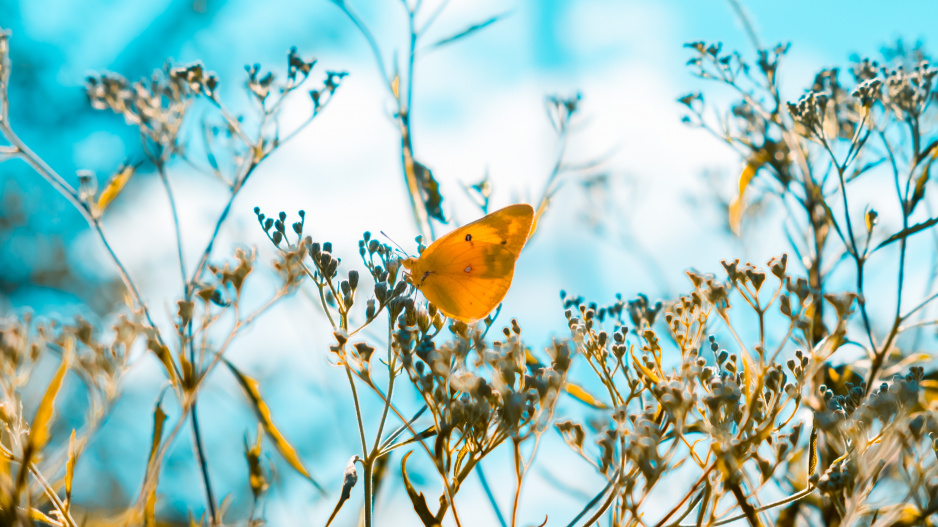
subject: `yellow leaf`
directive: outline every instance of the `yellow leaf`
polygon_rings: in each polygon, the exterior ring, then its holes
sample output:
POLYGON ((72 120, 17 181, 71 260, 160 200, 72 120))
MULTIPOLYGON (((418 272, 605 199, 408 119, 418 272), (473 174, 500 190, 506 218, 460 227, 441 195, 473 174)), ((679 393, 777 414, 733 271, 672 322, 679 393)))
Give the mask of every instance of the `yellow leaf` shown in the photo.
POLYGON ((98 197, 97 206, 99 213, 102 213, 119 194, 140 165, 136 165, 124 163, 111 178, 104 189, 98 197))
POLYGON ((144 522, 145 526, 150 527, 156 525, 155 518, 155 507, 157 500, 156 496, 158 471, 156 471, 154 466, 157 462, 156 457, 159 450, 159 446, 161 442, 163 427, 167 416, 162 410, 159 402, 157 402, 153 417, 153 432, 151 444, 151 449, 148 460, 147 469, 148 473, 157 474, 153 481, 148 481, 148 487, 146 490, 146 497, 144 509, 144 522))
POLYGON ((528 369, 532 371, 539 368, 543 368, 544 366, 533 354, 529 349, 525 349, 525 363, 528 369))
POLYGON ((633 352, 629 352, 632 358, 632 363, 636 369, 640 371, 644 375, 649 378, 652 382, 657 383, 661 382, 661 380, 654 372, 650 370, 637 358, 633 352))
POLYGON ((168 375, 173 386, 179 386, 179 381, 175 365, 170 350, 164 345, 155 339, 150 339, 148 342, 148 347, 157 357, 161 362, 168 375))
POLYGON ((425 527, 438 527, 441 523, 431 512, 426 502, 425 494, 416 491, 411 482, 406 470, 406 463, 408 458, 414 451, 410 451, 402 457, 401 465, 402 479, 407 493, 412 503, 414 510, 425 527))
POLYGON ((64 481, 65 491, 65 500, 64 504, 66 515, 69 511, 71 502, 72 485, 74 474, 74 469, 78 453, 78 446, 76 440, 76 433, 73 428, 69 441, 68 456, 66 464, 66 473, 64 481))
POLYGON ((189 526, 192 527, 201 527, 204 523, 205 515, 203 512, 203 514, 199 519, 197 523, 196 520, 190 510, 189 515, 189 526))
POLYGON ((393 95, 396 99, 400 99, 400 79, 399 75, 395 75, 391 83, 391 87, 393 95))
POLYGON ((28 515, 31 520, 40 522, 45 524, 52 525, 59 525, 61 522, 53 519, 46 515, 41 511, 37 509, 30 507, 28 510, 28 515))
POLYGON ((935 147, 928 161, 926 162, 921 174, 917 179, 913 192, 907 207, 908 211, 907 212, 909 215, 913 211, 920 200, 924 197, 925 189, 925 185, 928 181, 930 176, 930 168, 932 164, 938 157, 938 147, 935 147))
POLYGON ((567 383, 565 387, 568 394, 575 399, 591 407, 599 409, 604 409, 608 407, 601 401, 590 394, 580 386, 575 384, 567 383))
POLYGON ((536 211, 529 235, 529 239, 533 236, 537 228, 539 220, 546 211, 549 205, 550 199, 548 196, 545 196, 538 206, 536 211))
POLYGON ((61 387, 68 368, 69 349, 66 349, 58 370, 49 384, 36 412, 31 424, 27 450, 33 453, 39 452, 45 445, 49 438, 49 426, 54 408, 54 401, 61 387))
POLYGON ((323 491, 322 487, 312 477, 302 464, 295 449, 282 434, 273 422, 270 411, 260 393, 258 382, 252 378, 243 374, 232 364, 227 359, 222 359, 239 382, 251 402, 257 416, 266 432, 283 458, 298 472, 309 480, 318 490, 323 491))
MULTIPOLYGON (((601 409, 608 408, 604 403, 590 394, 583 388, 577 384, 567 383, 565 387, 568 394, 575 399, 585 404, 594 408, 601 409)), ((528 370, 533 372, 538 369, 545 367, 543 363, 538 360, 529 349, 525 349, 525 364, 528 370)))
POLYGON ((812 425, 812 430, 810 435, 809 444, 808 473, 807 471, 808 479, 807 485, 811 486, 811 479, 814 475, 818 464, 818 450, 817 446, 818 434, 818 425, 817 416, 815 416, 812 425))
POLYGON ((262 431, 260 423, 258 423, 257 437, 256 442, 252 445, 245 444, 245 454, 249 468, 249 481, 255 500, 268 489, 268 483, 262 467, 260 459, 261 455, 262 431))
POLYGON ((924 390, 924 396, 927 403, 931 403, 938 400, 938 381, 930 379, 924 379, 920 381, 920 385, 924 390))
POLYGON ((762 156, 756 155, 747 162, 740 176, 739 183, 739 190, 737 195, 731 202, 728 209, 730 226, 733 233, 738 235, 740 231, 740 226, 744 209, 744 194, 749 184, 763 163, 762 156))
POLYGON ((877 222, 878 217, 878 213, 872 209, 868 209, 865 214, 865 225, 868 233, 872 232, 873 229, 877 222))

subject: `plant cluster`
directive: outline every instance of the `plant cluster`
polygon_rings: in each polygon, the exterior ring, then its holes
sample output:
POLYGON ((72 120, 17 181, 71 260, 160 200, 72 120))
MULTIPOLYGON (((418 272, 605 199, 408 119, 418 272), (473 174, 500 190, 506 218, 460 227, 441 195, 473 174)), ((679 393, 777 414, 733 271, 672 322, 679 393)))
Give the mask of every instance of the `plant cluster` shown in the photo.
MULTIPOLYGON (((559 521, 526 516, 520 502, 545 434, 558 434, 604 485, 562 525, 721 525, 740 520, 752 525, 931 525, 938 510, 938 374, 931 370, 935 260, 924 275, 909 248, 931 237, 930 256, 938 259, 937 219, 930 204, 930 170, 938 155, 935 70, 920 49, 893 49, 880 63, 866 58, 852 61, 847 82, 839 69, 822 69, 800 99, 783 97, 777 80, 789 45, 764 48, 754 39, 756 61, 709 43, 688 43, 692 73, 734 92, 739 102, 711 117, 701 93, 684 96, 688 124, 707 131, 745 160, 736 194, 726 201, 725 213, 732 231, 758 225, 753 203, 771 203, 783 212, 789 251, 761 265, 725 260, 720 275, 689 271, 688 293, 662 302, 618 296, 608 305, 560 293, 568 328, 543 351, 524 339, 516 319, 498 330, 500 309, 476 325, 451 320, 416 295, 395 250, 366 232, 358 243, 360 265, 341 261, 333 244, 307 236, 305 212, 292 224, 285 213, 253 212, 277 255, 272 265, 280 283, 256 308, 241 296, 258 263, 256 249, 236 249, 228 260, 215 255, 214 244, 250 176, 297 131, 282 135, 277 119, 285 101, 303 88, 313 102, 308 126, 337 93, 345 73, 325 72, 319 85, 309 90, 316 63, 290 50, 284 80, 249 65, 244 85, 254 110, 248 118, 228 110, 219 94, 220 79, 199 64, 165 67, 137 83, 111 73, 88 78, 86 92, 93 108, 113 111, 139 130, 146 165, 158 173, 172 208, 181 281, 170 328, 158 326, 101 223, 111 202, 144 164, 123 164, 100 191, 93 173, 79 173, 77 187, 53 170, 16 135, 9 120, 10 36, 0 33, 0 161, 22 159, 81 213, 106 250, 128 292, 128 311, 106 332, 85 321, 37 322, 29 313, 0 321, 0 524, 77 526, 76 510, 108 524, 157 525, 160 477, 167 453, 189 421, 207 512, 192 525, 264 524, 263 502, 272 482, 263 437, 287 463, 334 503, 327 526, 361 489, 361 523, 380 524, 374 499, 394 475, 389 460, 400 451, 400 478, 420 525, 477 523, 458 496, 470 476, 477 473, 501 526, 559 521), (351 454, 339 490, 322 485, 275 423, 257 381, 225 356, 245 328, 277 303, 301 289, 309 293, 332 327, 326 357, 347 379, 360 442, 351 454), (137 499, 123 511, 106 516, 71 502, 76 470, 84 447, 120 396, 122 375, 137 365, 132 350, 139 341, 158 359, 167 380, 154 409, 152 442, 137 499), (215 494, 198 418, 198 396, 218 368, 233 375, 258 419, 258 436, 244 443, 250 489, 250 513, 238 517, 215 494), (193 268, 185 257, 169 174, 182 163, 219 180, 229 196, 193 268), (480 462, 499 447, 511 451, 514 493, 508 498, 492 494, 480 462), (80 378, 89 411, 78 425, 53 416, 67 378, 80 378), (869 288, 873 266, 891 257, 896 279, 890 296, 869 288), (406 467, 415 450, 437 473, 421 492, 406 467), (556 417, 564 397, 588 405, 585 418, 556 417), (857 209, 861 183, 889 189, 857 209), (407 413, 400 404, 402 389, 416 395, 421 409, 407 413), (362 408, 365 396, 380 401, 379 418, 370 421, 362 408), (182 413, 171 420, 163 410, 163 397, 174 397, 182 413), (208 118, 192 123, 195 105, 211 110, 208 118), (58 364, 48 383, 41 363, 58 364)), ((430 241, 445 218, 441 190, 430 168, 415 159, 410 124, 416 51, 438 14, 404 2, 410 40, 404 60, 389 69, 375 36, 346 2, 335 2, 369 44, 394 104, 401 145, 401 171, 421 241, 430 241)), ((569 122, 578 110, 578 96, 548 98, 547 107, 561 150, 537 208, 542 215, 570 168, 563 155, 569 122)), ((487 179, 467 188, 470 197, 487 212, 493 185, 487 179)), ((429 49, 453 43, 497 21, 496 16, 429 45, 429 49)))

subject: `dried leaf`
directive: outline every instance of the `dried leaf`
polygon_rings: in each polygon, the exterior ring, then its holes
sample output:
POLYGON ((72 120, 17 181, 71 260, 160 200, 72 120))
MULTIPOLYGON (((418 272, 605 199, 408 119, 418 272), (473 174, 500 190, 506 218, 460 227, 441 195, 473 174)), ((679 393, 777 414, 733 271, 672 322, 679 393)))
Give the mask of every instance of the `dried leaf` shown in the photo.
POLYGON ((865 226, 868 233, 871 233, 877 222, 878 214, 874 209, 870 209, 866 211, 864 219, 865 219, 865 226))
POLYGON ((811 480, 814 477, 818 462, 818 447, 817 449, 818 434, 817 419, 816 416, 812 424, 812 429, 809 442, 808 477, 808 485, 812 484, 811 480))
POLYGON ((427 213, 430 217, 444 223, 447 221, 444 215, 442 208, 443 197, 440 191, 438 182, 434 177, 431 170, 429 168, 415 160, 413 164, 414 175, 420 187, 427 213))
MULTIPOLYGON (((49 425, 53 412, 55 399, 63 383, 64 378, 68 368, 68 361, 69 357, 68 350, 65 351, 60 366, 50 382, 35 414, 30 426, 30 430, 28 442, 26 449, 31 455, 41 451, 48 441, 49 437, 49 425)), ((27 459, 32 456, 26 455, 27 459)))
POLYGON ((222 359, 239 382, 251 402, 257 416, 267 434, 282 457, 298 472, 305 477, 321 492, 325 493, 323 488, 312 477, 302 464, 295 449, 274 424, 270 411, 260 393, 258 381, 241 373, 237 368, 226 359, 222 359))
POLYGON ((352 488, 356 485, 358 478, 355 463, 361 459, 356 455, 349 460, 344 473, 343 484, 339 499, 333 511, 325 525, 328 527, 332 522, 345 502, 349 499, 352 488))
POLYGON ((119 194, 141 164, 134 164, 124 163, 111 178, 104 189, 99 196, 96 204, 99 213, 103 213, 109 205, 119 194))
POLYGON ((938 381, 930 379, 924 379, 920 382, 920 386, 923 390, 926 403, 930 405, 934 401, 938 400, 938 381))
POLYGON ((389 470, 391 455, 381 455, 373 462, 372 473, 372 496, 378 496, 383 483, 390 474, 389 470))
POLYGON ((205 520, 205 514, 204 512, 197 522, 191 511, 189 511, 188 516, 189 523, 189 527, 200 527, 204 524, 205 520))
POLYGON ((662 381, 655 373, 647 368, 634 354, 634 352, 630 352, 632 358, 632 362, 633 366, 654 383, 658 383, 662 381))
POLYGON ((413 452, 412 450, 403 456, 401 463, 402 478, 407 492, 416 513, 425 527, 439 527, 441 522, 429 511, 424 494, 416 491, 411 483, 406 470, 406 463, 408 458, 413 452))
POLYGON ((156 458, 161 442, 163 428, 167 415, 162 411, 159 400, 154 410, 153 419, 153 432, 151 442, 151 448, 148 459, 147 468, 147 472, 154 474, 153 481, 147 481, 146 496, 144 506, 144 525, 148 527, 156 525, 155 518, 155 507, 157 500, 156 494, 157 486, 158 471, 155 470, 156 458))
POLYGON ((525 349, 525 364, 529 372, 533 373, 537 370, 546 366, 532 353, 530 349, 525 349))
POLYGON ((919 177, 917 178, 913 193, 907 206, 907 214, 911 214, 924 196, 925 192, 925 186, 929 179, 930 175, 930 168, 932 164, 938 156, 938 148, 934 148, 934 142, 931 147, 932 153, 930 158, 926 163, 919 177))
POLYGON ((249 468, 249 481, 255 501, 268 489, 268 483, 260 461, 262 438, 263 436, 262 425, 258 422, 257 438, 254 445, 245 444, 245 454, 249 468))
POLYGON ((28 510, 28 515, 31 520, 40 522, 44 524, 51 525, 58 525, 62 523, 51 518, 43 513, 43 512, 37 509, 30 507, 28 510))
POLYGON ((400 100, 400 79, 399 75, 395 75, 391 83, 391 88, 394 98, 400 100))
POLYGON ((938 217, 935 217, 902 230, 891 236, 879 244, 873 251, 876 251, 897 241, 908 237, 938 224, 938 217))
POLYGON ((763 157, 755 154, 746 164, 739 178, 739 190, 737 195, 731 202, 728 207, 729 221, 730 228, 734 234, 739 235, 742 217, 745 207, 744 196, 745 192, 756 173, 763 163, 763 157))
POLYGON ((164 367, 170 380, 172 385, 178 387, 179 385, 179 381, 176 367, 169 349, 155 339, 149 339, 147 344, 149 349, 156 355, 164 367))
POLYGON ((601 401, 587 392, 587 391, 580 386, 572 383, 566 383, 565 388, 568 394, 576 400, 581 402, 591 407, 599 409, 604 409, 608 407, 601 401))
POLYGON ((65 495, 65 500, 64 504, 65 512, 67 515, 70 509, 71 501, 72 486, 74 475, 74 469, 78 454, 78 446, 76 440, 76 432, 73 428, 69 441, 68 456, 66 464, 66 474, 64 479, 65 495))
POLYGON ((547 196, 541 201, 536 210, 533 222, 530 231, 529 236, 529 240, 534 234, 538 226, 539 221, 544 213, 545 213, 550 203, 550 197, 547 196))

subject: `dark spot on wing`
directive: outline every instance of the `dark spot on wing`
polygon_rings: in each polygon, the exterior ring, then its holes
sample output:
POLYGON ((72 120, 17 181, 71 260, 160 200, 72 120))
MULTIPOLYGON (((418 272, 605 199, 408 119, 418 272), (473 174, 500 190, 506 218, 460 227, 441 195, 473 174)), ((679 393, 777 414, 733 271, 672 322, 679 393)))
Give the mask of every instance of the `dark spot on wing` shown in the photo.
POLYGON ((465 239, 467 242, 472 240, 472 235, 470 234, 466 234, 465 239))
POLYGON ((502 240, 501 243, 501 245, 505 245, 507 244, 507 240, 502 240))

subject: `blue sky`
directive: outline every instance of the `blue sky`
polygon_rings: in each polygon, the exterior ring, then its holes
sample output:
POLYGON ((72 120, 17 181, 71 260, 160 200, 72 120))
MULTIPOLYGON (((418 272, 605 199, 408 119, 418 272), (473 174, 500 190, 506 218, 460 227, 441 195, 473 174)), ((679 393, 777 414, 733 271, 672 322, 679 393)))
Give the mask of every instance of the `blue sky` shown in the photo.
MULTIPOLYGON (((617 225, 656 256, 672 292, 689 287, 681 272, 691 266, 716 271, 721 258, 735 256, 762 261, 785 249, 784 239, 731 240, 722 235, 719 216, 689 207, 687 197, 703 192, 702 170, 734 174, 741 166, 733 153, 703 133, 683 127, 677 97, 691 91, 721 92, 691 77, 684 66, 689 55, 682 45, 693 40, 718 41, 751 57, 752 49, 727 1, 526 0, 453 0, 427 39, 432 42, 502 12, 505 19, 462 42, 429 52, 418 62, 413 113, 417 156, 439 177, 453 217, 464 223, 476 215, 460 189, 488 172, 496 184, 495 206, 538 197, 557 154, 557 143, 543 110, 545 95, 582 93, 582 113, 569 144, 570 159, 586 161, 605 155, 624 223, 617 225)), ((258 245, 263 263, 273 257, 250 211, 256 204, 266 211, 305 209, 313 236, 334 241, 351 263, 362 231, 385 230, 411 251, 414 232, 399 171, 399 144, 390 116, 391 106, 365 42, 329 1, 132 2, 44 0, 17 3, 19 19, 0 21, 15 28, 13 46, 36 46, 35 59, 54 98, 40 113, 83 104, 80 88, 87 74, 110 69, 135 79, 160 66, 167 56, 182 62, 199 60, 220 75, 230 106, 245 106, 240 91, 244 64, 257 62, 280 72, 290 46, 320 59, 320 68, 350 72, 332 107, 264 166, 239 201, 219 246, 258 245), (191 6, 204 6, 214 17, 204 20, 191 6), (173 36, 160 42, 162 30, 173 36)), ((230 357, 260 379, 283 376, 265 387, 272 409, 307 460, 334 487, 352 450, 329 456, 320 445, 354 445, 349 411, 334 394, 346 393, 323 355, 326 322, 301 295, 256 327, 230 357)), ((537 349, 565 327, 557 293, 560 288, 600 301, 611 301, 614 292, 660 294, 657 282, 637 261, 635 251, 609 232, 595 234, 584 221, 588 204, 575 183, 564 186, 539 233, 522 256, 504 311, 517 315, 537 349)), ((938 2, 743 2, 764 44, 793 43, 781 75, 787 98, 795 100, 819 68, 845 64, 850 54, 873 55, 899 38, 937 45, 938 2)), ((133 181, 105 222, 126 265, 143 280, 144 295, 156 306, 170 305, 175 281, 173 238, 168 212, 156 179, 145 173, 133 181)), ((116 117, 84 112, 53 135, 23 108, 15 112, 23 137, 50 155, 63 175, 85 167, 107 174, 126 157, 139 153, 135 136, 116 117)), ((180 164, 172 169, 191 256, 201 249, 224 199, 220 186, 180 164)), ((254 425, 237 389, 226 378, 206 392, 201 412, 225 416, 208 436, 215 459, 240 459, 242 435, 254 425)), ((163 381, 148 372, 146 357, 132 373, 127 394, 111 420, 128 452, 139 451, 148 442, 150 404, 163 381)), ((404 18, 397 2, 349 1, 375 30, 387 61, 404 53, 404 18)), ((188 442, 181 440, 163 481, 168 503, 180 510, 200 507, 201 496, 188 442)), ((576 501, 547 483, 549 475, 530 486, 525 510, 565 518, 576 501)), ((329 513, 306 489, 277 495, 268 510, 273 521, 329 513)), ((87 274, 112 275, 95 237, 75 227, 70 255, 87 274)), ((220 463, 214 467, 224 493, 246 491, 233 482, 245 480, 241 465, 220 463)), ((26 191, 43 195, 56 211, 57 198, 47 187, 2 164, 0 178, 19 177, 26 191)), ((300 101, 284 109, 285 130, 305 119, 308 103, 300 101)), ((600 481, 585 468, 566 483, 588 494, 600 481)), ((117 470, 121 482, 133 494, 139 469, 117 470)), ((555 441, 546 443, 544 456, 574 462, 555 441)), ((14 309, 40 302, 32 291, 10 300, 14 309)), ((411 514, 405 501, 388 499, 389 514, 411 514)), ((103 441, 99 454, 102 464, 118 463, 102 453, 110 443, 103 441)), ((269 275, 257 287, 257 298, 273 282, 269 275)), ((512 487, 493 476, 498 493, 512 487)), ((467 502, 480 497, 479 488, 469 488, 467 502)), ((22 86, 10 92, 13 99, 26 95, 22 86)), ((508 460, 495 457, 491 474, 508 460)))

